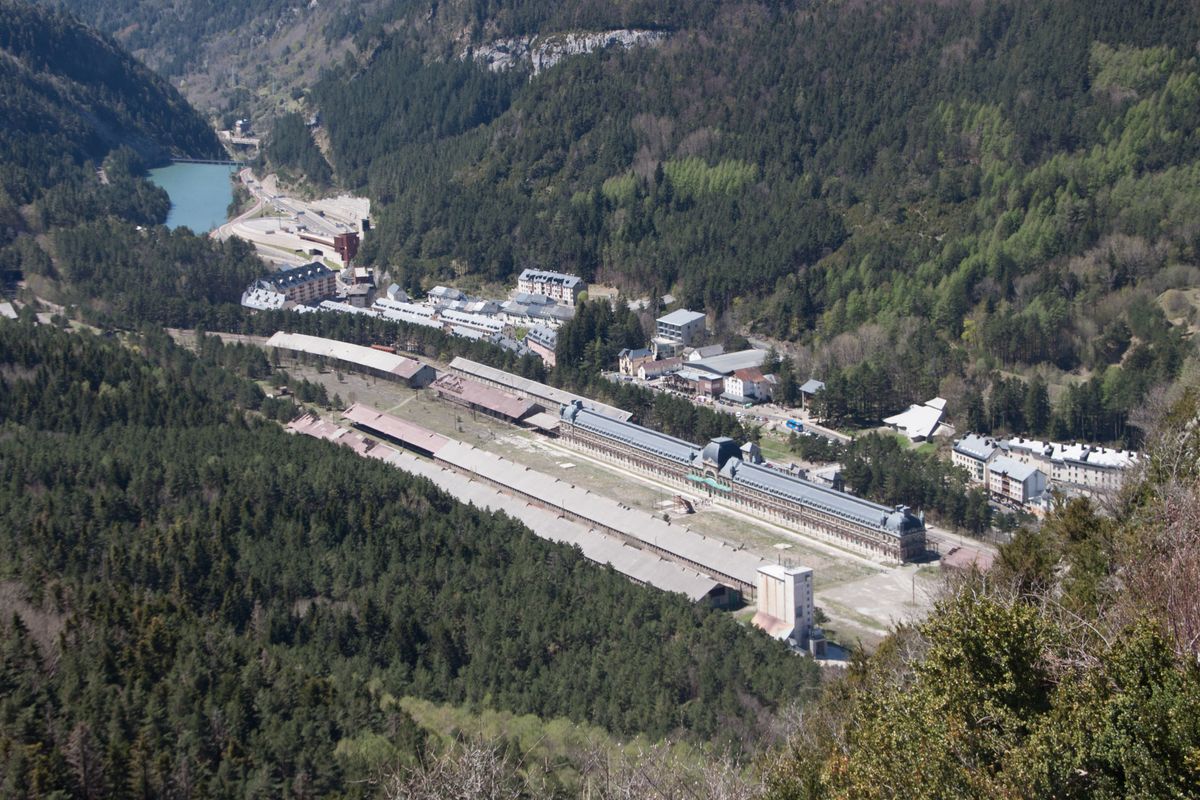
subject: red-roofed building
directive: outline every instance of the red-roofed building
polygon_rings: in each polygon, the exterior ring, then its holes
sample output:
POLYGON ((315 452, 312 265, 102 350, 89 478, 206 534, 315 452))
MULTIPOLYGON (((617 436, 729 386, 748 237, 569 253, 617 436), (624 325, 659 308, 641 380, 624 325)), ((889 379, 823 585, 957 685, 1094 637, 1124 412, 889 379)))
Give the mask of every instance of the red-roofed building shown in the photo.
POLYGON ((513 422, 517 422, 541 410, 536 404, 497 389, 452 373, 443 373, 430 387, 442 397, 475 410, 513 422))
POLYGON ((448 442, 447 438, 406 420, 378 411, 368 406, 355 403, 343 412, 343 417, 355 426, 369 432, 426 455, 431 455, 437 452, 448 442))

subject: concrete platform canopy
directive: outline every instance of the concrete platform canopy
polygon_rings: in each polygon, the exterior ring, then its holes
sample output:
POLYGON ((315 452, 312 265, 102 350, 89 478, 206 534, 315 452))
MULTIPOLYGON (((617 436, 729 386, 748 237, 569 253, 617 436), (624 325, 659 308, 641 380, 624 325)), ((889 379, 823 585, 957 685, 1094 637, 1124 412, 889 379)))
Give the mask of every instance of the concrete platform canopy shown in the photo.
POLYGON ((434 456, 438 460, 533 502, 555 510, 567 518, 576 520, 711 576, 749 596, 755 593, 758 567, 771 563, 747 551, 732 548, 718 540, 695 533, 682 525, 670 523, 583 488, 458 441, 451 440, 434 456))
POLYGON ((429 455, 434 455, 446 445, 450 440, 446 437, 397 417, 380 412, 368 406, 356 402, 343 412, 343 417, 356 426, 388 439, 405 447, 429 455))

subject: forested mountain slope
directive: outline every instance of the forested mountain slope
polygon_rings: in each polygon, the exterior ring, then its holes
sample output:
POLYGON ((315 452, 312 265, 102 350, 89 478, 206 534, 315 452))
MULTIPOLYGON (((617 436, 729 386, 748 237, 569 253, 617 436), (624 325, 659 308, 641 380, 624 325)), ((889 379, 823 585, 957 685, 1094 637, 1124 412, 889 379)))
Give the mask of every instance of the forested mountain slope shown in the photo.
POLYGON ((17 0, 0 0, 0 270, 37 269, 46 259, 25 243, 23 251, 7 247, 22 233, 39 233, 56 226, 112 215, 142 225, 161 223, 170 207, 166 194, 139 178, 146 164, 176 155, 214 156, 220 149, 212 130, 172 87, 109 40, 68 16, 17 0), (95 171, 101 164, 108 169, 103 181, 95 171))
POLYGON ((469 273, 506 281, 525 266, 561 269, 650 294, 672 293, 685 305, 725 316, 720 323, 808 345, 801 370, 834 379, 844 402, 833 416, 868 423, 877 412, 947 392, 959 417, 1000 371, 1049 370, 1056 395, 1065 396, 1063 372, 1094 379, 1062 408, 1060 434, 1117 441, 1129 436, 1125 418, 1151 385, 1172 379, 1182 360, 1181 334, 1198 321, 1196 309, 1174 297, 1172 329, 1162 311, 1169 292, 1196 284, 1200 177, 1200 16, 1193 3, 1018 0, 924 4, 879 0, 867 3, 719 4, 663 19, 678 26, 660 47, 607 50, 566 60, 532 78, 526 72, 489 72, 403 28, 316 86, 312 97, 323 116, 337 179, 379 201, 380 220, 364 254, 417 286, 469 273))
POLYGON ((199 308, 236 300, 247 283, 263 271, 250 248, 239 242, 219 243, 184 232, 161 229, 170 205, 165 192, 145 180, 145 167, 172 155, 219 156, 221 151, 213 131, 178 92, 111 41, 66 15, 17 0, 0 0, 0 274, 24 277, 30 292, 59 304, 84 307, 106 321, 135 327, 144 322, 191 325, 199 308))
POLYGON ((219 151, 215 135, 180 95, 163 80, 108 39, 88 29, 73 18, 18 0, 1 0, 0 5, 0 160, 5 163, 2 186, 20 201, 62 168, 61 162, 99 161, 120 145, 128 146, 147 160, 174 154, 199 156, 216 155, 219 151))
POLYGON ((268 367, 260 350, 228 353, 214 339, 198 360, 160 333, 121 343, 0 320, 0 586, 0 793, 7 797, 43 796, 59 789, 75 796, 364 796, 374 792, 360 763, 344 755, 367 746, 374 767, 412 756, 412 720, 379 702, 383 692, 589 721, 622 735, 679 733, 732 743, 753 742, 777 704, 802 698, 815 682, 816 665, 733 618, 629 581, 584 559, 577 550, 547 543, 513 521, 459 504, 426 482, 333 445, 287 434, 247 411, 264 404, 261 392, 218 366, 236 364, 259 374, 268 367))
POLYGON ((317 80, 322 69, 340 63, 345 54, 370 52, 382 37, 399 30, 406 39, 431 53, 461 52, 494 41, 566 31, 601 31, 619 28, 678 30, 695 21, 711 19, 720 2, 679 4, 645 0, 618 3, 600 2, 545 3, 502 0, 328 0, 318 3, 290 3, 283 0, 174 0, 44 0, 45 4, 66 8, 89 24, 114 37, 148 65, 180 86, 199 109, 219 115, 226 127, 240 115, 266 119, 297 109, 296 103, 317 80))

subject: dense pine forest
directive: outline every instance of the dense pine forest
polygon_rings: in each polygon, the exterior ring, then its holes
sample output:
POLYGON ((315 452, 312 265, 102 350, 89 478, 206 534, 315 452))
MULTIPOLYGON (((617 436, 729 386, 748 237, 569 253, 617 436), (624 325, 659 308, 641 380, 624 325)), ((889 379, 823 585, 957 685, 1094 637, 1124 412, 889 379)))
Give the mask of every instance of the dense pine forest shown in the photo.
POLYGON ((40 796, 61 790, 76 796, 362 795, 367 774, 354 772, 336 755, 358 740, 383 738, 376 767, 411 741, 413 722, 378 705, 381 691, 594 722, 620 735, 682 733, 737 746, 756 740, 772 706, 802 699, 815 680, 815 667, 762 634, 744 629, 725 613, 707 610, 595 566, 570 548, 548 544, 515 522, 469 509, 416 478, 327 443, 291 436, 249 412, 263 404, 262 392, 220 367, 220 344, 199 360, 159 333, 124 342, 5 321, 0 324, 0 449, 4 550, 0 574, 6 605, 0 680, 0 756, 5 797, 40 796))

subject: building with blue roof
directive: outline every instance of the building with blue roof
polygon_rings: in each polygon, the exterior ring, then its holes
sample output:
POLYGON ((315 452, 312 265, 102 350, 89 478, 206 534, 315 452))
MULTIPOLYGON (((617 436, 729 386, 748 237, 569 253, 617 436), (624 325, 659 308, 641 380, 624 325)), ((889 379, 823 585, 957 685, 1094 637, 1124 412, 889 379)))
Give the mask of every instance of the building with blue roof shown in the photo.
POLYGON ((709 497, 797 531, 888 560, 912 561, 925 553, 925 524, 905 506, 889 507, 823 486, 744 457, 746 453, 729 437, 716 438, 701 446, 625 421, 605 417, 574 403, 561 409, 560 435, 563 440, 616 462, 686 486, 709 497))

